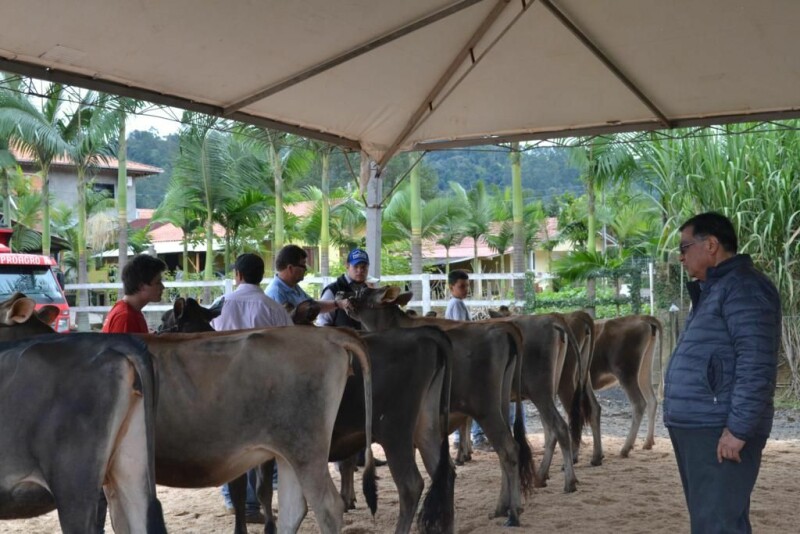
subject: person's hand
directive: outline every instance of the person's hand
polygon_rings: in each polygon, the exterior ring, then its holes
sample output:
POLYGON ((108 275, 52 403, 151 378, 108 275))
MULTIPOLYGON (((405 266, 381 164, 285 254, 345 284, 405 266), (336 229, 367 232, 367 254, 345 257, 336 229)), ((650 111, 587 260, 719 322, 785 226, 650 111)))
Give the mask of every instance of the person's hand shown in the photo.
POLYGON ((730 460, 739 463, 741 462, 740 453, 746 442, 737 438, 725 427, 717 445, 717 456, 719 464, 724 460, 730 460))
POLYGON ((346 312, 350 309, 351 305, 350 300, 346 298, 342 298, 344 299, 339 299, 335 301, 336 303, 337 308, 338 308, 346 312))

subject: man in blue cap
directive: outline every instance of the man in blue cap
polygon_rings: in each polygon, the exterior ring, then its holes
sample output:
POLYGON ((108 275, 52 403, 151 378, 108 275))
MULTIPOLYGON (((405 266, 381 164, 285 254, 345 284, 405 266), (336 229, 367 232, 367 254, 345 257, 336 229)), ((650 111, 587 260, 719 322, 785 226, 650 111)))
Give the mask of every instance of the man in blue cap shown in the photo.
MULTIPOLYGON (((325 301, 333 301, 338 291, 348 292, 357 290, 366 286, 369 264, 368 254, 363 249, 352 249, 348 255, 346 267, 346 272, 333 283, 325 287, 320 300, 325 301)), ((351 318, 344 309, 336 308, 330 312, 319 314, 317 324, 321 326, 345 326, 360 330, 361 323, 351 318)))

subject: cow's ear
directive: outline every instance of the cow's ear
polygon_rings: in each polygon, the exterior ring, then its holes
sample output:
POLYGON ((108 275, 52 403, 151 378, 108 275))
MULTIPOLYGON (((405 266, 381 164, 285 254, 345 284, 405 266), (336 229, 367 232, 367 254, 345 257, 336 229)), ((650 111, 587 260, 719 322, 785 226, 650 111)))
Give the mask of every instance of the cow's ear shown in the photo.
POLYGON ((46 305, 41 308, 37 313, 39 319, 46 324, 51 325, 55 322, 60 312, 60 311, 56 306, 50 305, 46 305))
POLYGON ((3 323, 7 325, 22 323, 26 322, 33 315, 36 304, 32 299, 24 297, 25 298, 18 298, 13 301, 8 311, 3 319, 3 323))
POLYGON ((175 320, 179 319, 183 316, 186 306, 186 302, 184 298, 178 297, 175 301, 173 305, 173 312, 175 320))
POLYGON ((408 304, 412 298, 413 296, 413 292, 407 292, 399 295, 394 301, 394 303, 400 306, 404 306, 408 304))
POLYGON ((398 297, 401 293, 401 289, 396 286, 386 286, 382 296, 381 297, 381 302, 386 303, 393 303, 398 297))

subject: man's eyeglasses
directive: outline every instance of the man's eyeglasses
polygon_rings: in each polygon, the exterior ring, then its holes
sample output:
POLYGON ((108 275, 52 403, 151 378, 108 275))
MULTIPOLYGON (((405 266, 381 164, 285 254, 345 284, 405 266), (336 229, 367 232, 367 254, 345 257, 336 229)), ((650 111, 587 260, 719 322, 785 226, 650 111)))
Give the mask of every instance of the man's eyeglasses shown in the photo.
POLYGON ((679 245, 679 252, 681 255, 685 255, 686 251, 693 245, 697 243, 697 241, 693 241, 688 243, 683 243, 679 245))
POLYGON ((292 266, 303 269, 305 271, 309 270, 308 269, 308 266, 304 264, 295 264, 292 266))

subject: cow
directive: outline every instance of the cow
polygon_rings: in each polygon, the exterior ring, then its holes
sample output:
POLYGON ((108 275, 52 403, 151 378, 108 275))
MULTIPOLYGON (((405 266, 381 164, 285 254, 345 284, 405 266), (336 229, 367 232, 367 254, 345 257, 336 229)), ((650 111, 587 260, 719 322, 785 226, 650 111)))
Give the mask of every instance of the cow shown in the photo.
POLYGON ((569 398, 561 400, 563 405, 569 412, 572 432, 558 410, 554 400, 563 376, 562 370, 565 364, 568 347, 576 344, 569 327, 561 314, 546 314, 544 315, 514 315, 506 317, 489 319, 489 321, 505 321, 514 323, 522 332, 523 344, 523 359, 521 389, 515 389, 514 394, 532 401, 539 412, 542 421, 545 437, 544 455, 539 469, 538 480, 542 486, 546 485, 556 443, 558 443, 562 454, 565 478, 564 492, 569 493, 577 490, 577 478, 573 466, 574 460, 573 443, 580 440, 582 418, 580 412, 582 395, 584 395, 584 381, 577 382, 569 398))
MULTIPOLYGON (((424 463, 433 481, 419 519, 420 532, 450 532, 453 528, 453 467, 448 456, 447 421, 449 410, 449 388, 452 363, 452 348, 448 337, 437 328, 427 327, 412 332, 402 329, 388 330, 379 334, 365 334, 361 336, 367 346, 370 355, 373 385, 373 437, 384 449, 389 467, 398 489, 400 511, 396 528, 397 533, 409 533, 424 484, 415 462, 414 443, 420 444, 424 463), (437 457, 427 453, 437 447, 441 454, 437 457)), ((356 362, 353 376, 349 377, 333 430, 329 460, 340 462, 342 486, 341 495, 348 509, 354 508, 355 498, 353 474, 355 467, 354 455, 364 446, 364 395, 360 367, 356 362)), ((186 314, 184 310, 200 306, 190 298, 185 305, 177 300, 172 311, 165 312, 161 323, 166 329, 178 323, 182 330, 200 331, 212 329, 201 313, 186 314), (188 316, 194 317, 194 325, 185 321, 188 316), (172 316, 182 316, 183 320, 176 321, 172 316)), ((271 506, 267 510, 267 526, 274 523, 271 506)), ((262 466, 262 478, 274 468, 271 464, 262 466)), ((271 486, 266 484, 267 502, 271 501, 271 486)), ((235 508, 244 507, 243 494, 240 503, 234 502, 235 508)), ((301 321, 307 320, 307 315, 303 313, 295 318, 301 321)))
POLYGON ((662 338, 662 325, 656 317, 643 315, 634 315, 612 319, 595 321, 594 346, 590 370, 593 389, 598 391, 620 383, 634 409, 630 431, 620 452, 621 457, 628 457, 633 447, 645 410, 648 415, 648 429, 643 449, 650 450, 654 444, 654 429, 657 406, 657 399, 652 383, 652 364, 656 343, 656 337, 662 338))
MULTIPOLYGON (((372 399, 370 367, 365 345, 352 330, 308 327, 279 327, 228 332, 207 332, 187 334, 134 335, 145 343, 157 364, 160 407, 157 413, 155 458, 156 482, 167 486, 193 488, 216 486, 235 479, 250 468, 275 458, 281 471, 278 493, 283 508, 278 520, 280 532, 296 532, 307 512, 307 501, 312 507, 321 533, 341 531, 344 507, 327 469, 327 459, 333 425, 353 358, 357 359, 363 371, 365 402, 365 432, 367 445, 372 441, 372 399)), ((373 512, 377 502, 374 460, 368 449, 364 481, 367 502, 373 512)), ((245 534, 247 525, 237 515, 235 532, 245 534)), ((267 508, 272 505, 259 493, 260 502, 267 508)))
POLYGON ((507 409, 513 387, 519 387, 522 361, 521 355, 522 339, 518 328, 512 324, 500 323, 464 323, 442 319, 410 317, 400 309, 411 299, 411 293, 400 294, 399 288, 385 286, 378 288, 364 288, 346 296, 350 301, 348 313, 370 331, 382 331, 391 327, 412 328, 430 325, 441 327, 452 341, 454 352, 450 405, 451 409, 449 432, 459 427, 467 415, 474 417, 482 427, 500 459, 502 474, 501 490, 494 513, 494 517, 507 516, 506 526, 519 526, 519 514, 521 510, 521 490, 527 494, 533 486, 535 473, 531 451, 525 435, 521 401, 517 401, 513 436, 509 429, 507 409))
POLYGON ((59 311, 54 307, 44 307, 39 318, 34 313, 35 302, 19 293, 0 304, 0 449, 0 519, 30 518, 56 509, 63 533, 95 533, 98 498, 103 490, 111 507, 111 521, 115 532, 142 533, 166 533, 161 506, 156 497, 154 454, 156 391, 156 372, 150 356, 141 342, 128 335, 74 334, 67 335, 53 334, 48 324, 59 311))

